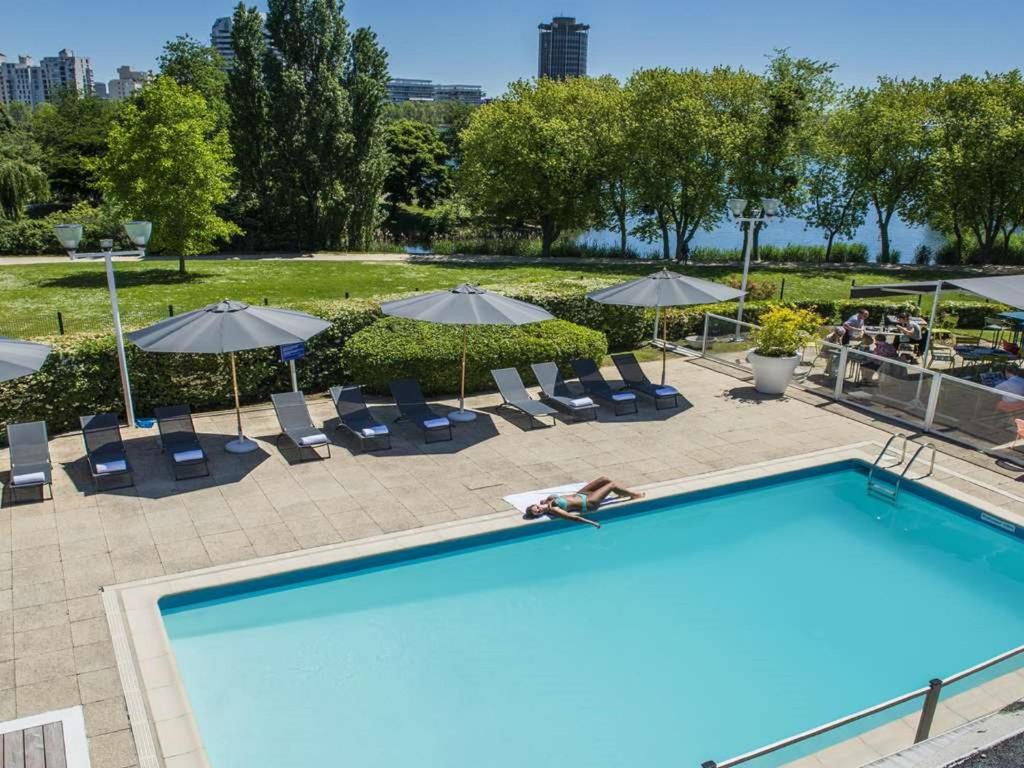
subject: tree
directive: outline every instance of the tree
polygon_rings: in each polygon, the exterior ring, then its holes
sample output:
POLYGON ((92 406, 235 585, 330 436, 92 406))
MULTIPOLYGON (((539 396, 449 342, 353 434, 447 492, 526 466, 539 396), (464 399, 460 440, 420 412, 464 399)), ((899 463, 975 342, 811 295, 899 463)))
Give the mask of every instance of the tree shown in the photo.
POLYGON ((593 125, 596 141, 600 144, 599 156, 602 160, 601 183, 601 207, 605 215, 603 224, 619 234, 619 251, 622 258, 627 257, 630 228, 629 217, 633 207, 633 197, 630 186, 631 170, 635 161, 632 148, 629 144, 630 130, 630 117, 623 89, 617 81, 609 77, 600 80, 593 96, 600 102, 597 111, 597 119, 593 125))
POLYGON ((215 48, 204 44, 187 35, 182 35, 165 44, 164 49, 158 60, 160 73, 174 79, 179 85, 189 87, 201 94, 214 114, 218 126, 226 126, 228 115, 225 95, 228 79, 225 60, 215 48))
POLYGON ((185 256, 208 252, 219 242, 241 232, 237 226, 219 217, 216 210, 231 194, 231 152, 226 131, 218 125, 215 113, 202 95, 188 87, 179 86, 171 77, 161 76, 125 105, 109 133, 107 154, 97 162, 100 190, 129 216, 154 222, 152 249, 179 254, 179 270, 185 273, 185 256))
POLYGON ((45 199, 48 194, 47 176, 40 166, 40 152, 29 131, 12 119, 4 104, 0 103, 0 218, 19 219, 25 206, 32 202, 45 199))
POLYGON ((965 75, 952 82, 936 80, 932 83, 932 116, 928 123, 933 151, 929 156, 929 171, 923 191, 910 213, 911 218, 953 235, 958 257, 964 259, 965 240, 971 241, 980 258, 991 259, 1001 238, 1003 252, 1008 252, 1011 235, 1024 220, 1024 83, 1018 70, 1004 74, 987 74, 981 78, 965 75))
POLYGON ((834 241, 837 236, 852 238, 865 219, 868 202, 867 195, 850 172, 849 161, 838 149, 831 127, 835 122, 834 118, 824 124, 815 144, 810 163, 803 180, 801 216, 808 225, 823 230, 826 241, 825 262, 830 260, 834 241))
POLYGON ((462 133, 463 159, 458 176, 460 186, 471 203, 479 210, 496 217, 509 217, 540 226, 543 254, 549 257, 552 245, 560 234, 568 230, 586 227, 601 217, 600 192, 603 167, 592 127, 598 118, 599 100, 595 98, 595 81, 585 78, 557 81, 543 78, 535 82, 519 81, 511 84, 506 95, 474 112, 469 125, 462 133))
POLYGON ((336 3, 331 0, 269 0, 266 24, 274 50, 266 52, 264 67, 269 95, 269 123, 273 138, 272 173, 275 180, 275 205, 298 247, 332 247, 342 243, 347 211, 343 181, 353 151, 352 108, 343 81, 351 47, 347 23, 336 3))
POLYGON ((392 161, 384 188, 393 207, 399 204, 416 205, 429 208, 451 193, 451 185, 448 149, 436 128, 429 124, 410 119, 401 119, 387 125, 387 145, 392 161))
POLYGON ((889 224, 898 211, 911 216, 925 185, 929 169, 932 138, 929 134, 928 123, 930 117, 928 85, 920 80, 897 80, 881 78, 875 88, 856 88, 844 96, 844 108, 835 117, 838 150, 847 158, 848 169, 854 184, 864 190, 876 215, 881 244, 879 260, 884 263, 890 260, 889 224))
POLYGON ((461 159, 461 146, 460 133, 468 126, 470 118, 479 105, 450 101, 406 101, 388 105, 386 112, 386 120, 393 122, 404 119, 409 119, 429 124, 437 129, 442 140, 446 144, 453 166, 457 166, 461 159))
POLYGON ((226 99, 229 111, 228 128, 237 173, 238 191, 237 201, 239 212, 251 222, 247 230, 251 236, 259 236, 265 243, 268 234, 276 229, 277 221, 272 208, 272 183, 268 160, 272 145, 269 118, 269 96, 264 75, 264 60, 267 52, 263 29, 263 17, 255 6, 249 7, 240 2, 234 11, 232 22, 232 45, 236 56, 228 76, 226 99))
POLYGON ((99 193, 96 184, 95 162, 106 150, 106 137, 117 111, 116 103, 90 96, 83 96, 74 88, 62 89, 50 102, 39 105, 33 118, 33 132, 42 150, 43 166, 48 176, 53 193, 60 200, 68 202, 88 201, 98 203, 99 193))
POLYGON ((383 218, 382 198, 385 179, 390 165, 386 141, 384 116, 387 103, 387 84, 389 79, 386 52, 378 43, 376 35, 369 28, 359 28, 352 37, 351 52, 345 71, 344 84, 349 98, 353 138, 352 154, 347 165, 348 218, 345 225, 349 249, 363 251, 369 249, 374 234, 383 218))

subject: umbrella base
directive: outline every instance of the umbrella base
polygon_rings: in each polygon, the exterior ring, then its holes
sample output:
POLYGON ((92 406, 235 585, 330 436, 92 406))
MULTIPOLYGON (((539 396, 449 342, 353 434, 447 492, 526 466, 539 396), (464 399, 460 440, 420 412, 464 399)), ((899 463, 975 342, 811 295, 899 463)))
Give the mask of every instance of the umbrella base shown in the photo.
POLYGON ((469 422, 475 420, 478 415, 474 412, 460 409, 449 413, 447 417, 450 421, 460 423, 469 422))
POLYGON ((225 444, 225 450, 230 453, 237 454, 249 453, 258 449, 258 444, 242 435, 225 444))

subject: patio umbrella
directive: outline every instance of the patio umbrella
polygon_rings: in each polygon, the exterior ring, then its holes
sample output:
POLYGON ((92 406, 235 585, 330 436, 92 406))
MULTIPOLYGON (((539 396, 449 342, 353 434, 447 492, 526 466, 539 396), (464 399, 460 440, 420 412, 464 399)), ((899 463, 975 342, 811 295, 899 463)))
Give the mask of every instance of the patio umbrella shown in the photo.
MULTIPOLYGON (((737 299, 743 295, 742 291, 710 281, 685 276, 665 269, 646 276, 587 294, 589 298, 600 303, 629 306, 661 308, 665 307, 706 304, 737 299)), ((665 383, 667 348, 667 319, 663 317, 663 366, 661 384, 665 383)))
POLYGON ((239 351, 302 342, 330 327, 329 322, 301 312, 268 307, 253 307, 241 302, 225 300, 194 311, 166 319, 147 328, 128 334, 128 339, 145 351, 163 353, 229 354, 238 432, 238 437, 224 446, 231 453, 245 453, 256 449, 256 444, 243 435, 236 370, 235 353, 239 351))
POLYGON ((456 421, 470 421, 477 417, 475 413, 466 411, 464 407, 465 381, 469 325, 521 325, 553 319, 552 315, 540 307, 493 293, 469 284, 463 284, 449 290, 430 293, 385 303, 381 308, 384 314, 422 321, 463 326, 463 340, 459 410, 449 415, 450 419, 456 421))
POLYGON ((43 344, 2 337, 0 337, 0 382, 22 377, 37 372, 51 352, 51 347, 43 344))

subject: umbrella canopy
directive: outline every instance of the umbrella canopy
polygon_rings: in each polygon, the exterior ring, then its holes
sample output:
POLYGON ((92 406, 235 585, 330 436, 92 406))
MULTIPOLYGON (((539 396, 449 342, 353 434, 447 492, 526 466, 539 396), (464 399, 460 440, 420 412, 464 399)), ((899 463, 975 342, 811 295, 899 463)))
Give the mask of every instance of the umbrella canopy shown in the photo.
POLYGON ((245 453, 256 449, 257 445, 243 435, 235 359, 235 352, 245 350, 303 342, 330 327, 329 322, 301 312, 268 307, 253 307, 241 302, 225 300, 185 314, 169 318, 144 329, 128 334, 128 339, 145 351, 161 353, 230 354, 230 361, 238 430, 238 437, 226 445, 227 450, 234 453, 245 453))
POLYGON ((329 322, 301 312, 268 307, 254 307, 241 302, 226 300, 185 314, 168 318, 147 328, 128 334, 129 340, 148 352, 216 354, 302 342, 330 327, 329 322))
POLYGON ((713 303, 737 299, 743 295, 742 291, 717 283, 683 275, 664 269, 644 277, 592 292, 587 296, 596 302, 618 305, 649 307, 665 307, 713 303))
POLYGON ((0 337, 0 382, 22 377, 37 372, 51 352, 51 347, 43 344, 8 338, 0 337))
MULTIPOLYGON (((737 299, 744 295, 743 291, 713 282, 683 275, 664 269, 644 277, 589 293, 589 298, 600 303, 618 305, 656 308, 713 303, 737 299)), ((663 363, 661 383, 665 384, 667 357, 667 320, 663 320, 663 363)))
POLYGON ((463 284, 450 289, 384 303, 381 307, 383 314, 436 323, 464 325, 521 325, 553 319, 552 315, 541 307, 493 293, 473 285, 463 284))
POLYGON ((470 421, 476 416, 464 408, 465 381, 468 339, 468 326, 473 325, 521 325, 554 319, 552 315, 541 307, 493 293, 473 285, 461 284, 449 290, 430 293, 385 303, 380 307, 385 315, 443 324, 463 325, 462 365, 459 412, 448 416, 457 421, 470 421))

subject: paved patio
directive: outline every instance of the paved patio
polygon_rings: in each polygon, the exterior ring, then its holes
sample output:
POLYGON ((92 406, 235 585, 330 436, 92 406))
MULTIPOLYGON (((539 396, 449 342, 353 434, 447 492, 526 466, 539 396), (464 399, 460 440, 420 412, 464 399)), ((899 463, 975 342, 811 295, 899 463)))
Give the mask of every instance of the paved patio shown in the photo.
MULTIPOLYGON (((270 408, 250 409, 245 415, 246 432, 260 443, 261 451, 238 458, 221 450, 233 431, 233 413, 197 417, 197 428, 211 459, 212 477, 175 483, 151 430, 128 430, 125 436, 138 483, 135 488, 95 493, 82 462, 81 437, 75 434, 53 438, 54 499, 5 506, 0 517, 0 720, 83 704, 93 768, 128 768, 137 762, 99 590, 106 585, 339 542, 509 509, 503 495, 606 475, 630 485, 642 485, 885 437, 885 425, 850 418, 808 395, 764 401, 747 383, 685 360, 670 361, 669 378, 689 399, 683 410, 658 412, 645 402, 638 416, 613 417, 604 412, 598 423, 558 423, 556 427, 527 430, 521 418, 497 411, 498 396, 471 397, 467 404, 483 412, 475 423, 457 425, 453 442, 425 445, 419 432, 406 424, 397 425, 392 451, 357 455, 339 432, 330 460, 300 462, 285 441, 275 446, 276 421, 270 408)), ((942 464, 983 478, 994 490, 970 490, 1003 507, 1018 503, 998 490, 1022 493, 1014 475, 986 470, 947 455, 942 464)), ((310 406, 314 421, 332 426, 334 414, 329 399, 318 398, 310 406)), ((391 407, 370 405, 389 423, 396 415, 391 407)), ((654 379, 660 366, 652 364, 647 372, 654 379)), ((3 450, 0 467, 8 467, 3 450)))

